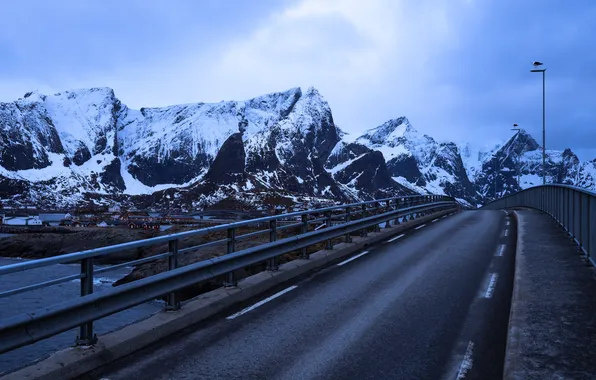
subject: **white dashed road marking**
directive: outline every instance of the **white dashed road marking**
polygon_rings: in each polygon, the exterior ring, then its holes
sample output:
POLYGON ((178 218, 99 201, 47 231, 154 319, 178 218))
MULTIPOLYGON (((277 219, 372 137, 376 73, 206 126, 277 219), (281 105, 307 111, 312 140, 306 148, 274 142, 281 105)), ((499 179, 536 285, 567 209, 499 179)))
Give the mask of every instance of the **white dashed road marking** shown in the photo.
POLYGON ((506 246, 504 245, 500 245, 497 251, 497 252, 496 256, 501 257, 502 257, 506 248, 506 246))
POLYGON ((424 225, 421 225, 417 227, 414 228, 417 230, 426 226, 426 224, 422 224, 424 225))
POLYGON ((297 285, 293 285, 277 293, 258 302, 253 305, 242 310, 234 314, 227 317, 228 320, 234 319, 255 309, 270 301, 274 300, 274 299, 279 297, 288 292, 297 288, 297 285))
POLYGON ((407 235, 403 234, 402 234, 398 236, 388 240, 387 243, 389 243, 401 238, 407 235))
POLYGON ((493 273, 491 276, 489 284, 484 296, 484 298, 492 298, 498 277, 498 275, 497 273, 493 273))
POLYGON ((473 354, 474 342, 470 341, 468 344, 464 357, 457 375, 457 380, 461 380, 465 378, 468 372, 472 369, 473 363, 473 354))
POLYGON ((365 251, 351 258, 337 264, 338 266, 342 266, 352 261, 369 253, 369 251, 365 251))

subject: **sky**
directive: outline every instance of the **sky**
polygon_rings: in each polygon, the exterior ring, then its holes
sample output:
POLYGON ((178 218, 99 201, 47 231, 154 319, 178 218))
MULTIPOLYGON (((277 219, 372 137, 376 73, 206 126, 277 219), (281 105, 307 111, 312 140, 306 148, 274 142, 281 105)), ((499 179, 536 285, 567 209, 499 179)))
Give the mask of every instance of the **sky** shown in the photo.
POLYGON ((542 120, 542 74, 530 72, 533 60, 546 63, 546 145, 548 149, 570 148, 583 159, 596 159, 596 1, 592 0, 266 0, 87 0, 64 0, 58 1, 32 0, 3 3, 0 27, 0 101, 12 101, 33 90, 49 94, 71 89, 90 87, 111 87, 122 102, 132 108, 163 106, 184 103, 242 100, 295 87, 316 87, 330 104, 336 124, 354 137, 395 117, 406 116, 415 128, 441 141, 468 142, 476 147, 492 145, 513 135, 512 123, 519 124, 541 142, 542 120))

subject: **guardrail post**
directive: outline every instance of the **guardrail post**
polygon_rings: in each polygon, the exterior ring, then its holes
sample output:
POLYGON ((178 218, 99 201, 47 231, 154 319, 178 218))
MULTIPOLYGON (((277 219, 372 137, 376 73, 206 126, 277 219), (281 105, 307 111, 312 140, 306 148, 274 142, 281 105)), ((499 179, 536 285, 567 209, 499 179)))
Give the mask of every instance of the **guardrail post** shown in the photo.
MULTIPOLYGON (((386 212, 387 212, 391 211, 391 207, 390 200, 387 200, 386 203, 386 212)), ((391 226, 390 219, 388 219, 385 224, 385 228, 390 228, 391 226)))
MULTIPOLYGON (((236 228, 229 228, 227 231, 227 254, 231 254, 231 253, 235 252, 236 238, 236 228)), ((234 271, 226 273, 226 278, 223 284, 224 287, 234 287, 238 284, 235 278, 234 271)))
MULTIPOLYGON (((400 223, 399 216, 397 216, 394 220, 394 225, 399 225, 400 223)), ((398 210, 399 208, 399 199, 396 199, 395 202, 395 210, 398 210)))
MULTIPOLYGON (((326 228, 330 228, 331 227, 332 217, 331 211, 327 211, 326 213, 325 211, 326 227, 326 228)), ((333 248, 333 246, 332 239, 327 239, 325 242, 325 249, 328 250, 332 250, 333 248)))
POLYGON ((583 219, 584 212, 583 211, 583 194, 579 193, 579 228, 578 230, 579 234, 579 244, 578 251, 583 254, 583 249, 582 251, 584 239, 583 241, 584 234, 583 233, 583 229, 585 225, 583 219))
MULTIPOLYGON (((375 215, 377 215, 379 214, 381 209, 380 204, 379 202, 375 202, 375 215)), ((374 232, 380 232, 380 227, 378 223, 374 225, 374 232)))
MULTIPOLYGON (((362 204, 361 209, 361 218, 364 219, 366 215, 366 208, 367 208, 366 204, 362 204)), ((363 237, 367 236, 367 229, 365 226, 361 231, 361 237, 363 237)))
MULTIPOLYGON (((94 269, 93 264, 93 258, 81 259, 81 266, 80 270, 81 274, 80 285, 80 295, 81 297, 92 294, 94 289, 93 280, 93 273, 94 269)), ((80 325, 80 335, 76 337, 76 346, 85 345, 91 345, 97 343, 97 337, 93 331, 93 321, 80 325)))
MULTIPOLYGON (((277 240, 277 220, 275 219, 270 221, 270 242, 273 242, 277 240)), ((276 257, 274 257, 267 260, 267 270, 270 271, 274 271, 279 269, 278 261, 276 257)))
POLYGON ((591 252, 594 235, 591 229, 592 204, 592 200, 591 202, 592 196, 588 197, 587 216, 587 234, 588 232, 587 240, 587 244, 586 251, 587 255, 588 263, 590 263, 591 256, 591 252))
MULTIPOLYGON (((304 234, 308 232, 308 215, 306 214, 302 214, 301 217, 301 234, 304 234)), ((305 248, 307 247, 301 248, 301 253, 300 255, 302 259, 309 259, 309 256, 307 252, 307 248, 305 248)))
MULTIPOLYGON (((168 249, 170 254, 168 257, 168 270, 175 270, 178 266, 178 239, 168 241, 168 249)), ((180 309, 180 304, 176 296, 176 292, 172 292, 167 295, 166 300, 166 311, 174 311, 180 309)))
MULTIPOLYGON (((345 213, 346 211, 345 219, 345 223, 349 223, 351 219, 351 209, 350 207, 346 207, 345 213)), ((352 241, 351 234, 349 233, 348 232, 345 236, 345 242, 347 243, 351 243, 352 241)))

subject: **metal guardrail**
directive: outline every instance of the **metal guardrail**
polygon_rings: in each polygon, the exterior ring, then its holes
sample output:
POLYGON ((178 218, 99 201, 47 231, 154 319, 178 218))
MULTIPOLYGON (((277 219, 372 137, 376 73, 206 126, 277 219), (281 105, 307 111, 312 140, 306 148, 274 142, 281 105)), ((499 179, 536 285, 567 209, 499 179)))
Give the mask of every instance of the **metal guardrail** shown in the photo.
POLYGON ((517 207, 530 207, 545 212, 558 222, 574 241, 585 256, 586 261, 596 266, 594 258, 596 254, 596 193, 576 187, 565 185, 551 184, 532 187, 491 202, 481 208, 488 209, 499 209, 517 207))
POLYGON ((192 285, 223 276, 227 279, 222 286, 237 286, 234 272, 252 265, 267 262, 267 270, 277 270, 279 257, 284 254, 300 250, 300 259, 308 259, 307 247, 325 241, 325 249, 333 249, 333 239, 341 238, 350 243, 352 232, 365 236, 371 230, 378 231, 383 223, 385 227, 400 224, 399 218, 407 217, 411 219, 433 212, 460 207, 454 198, 446 196, 426 195, 390 198, 365 202, 283 214, 179 233, 74 253, 4 266, 0 267, 0 276, 55 264, 80 262, 80 274, 3 292, 0 298, 80 278, 80 297, 44 308, 31 313, 24 313, 0 321, 0 354, 58 334, 76 327, 81 329, 76 341, 77 345, 88 345, 98 342, 93 330, 93 322, 104 317, 166 295, 166 310, 178 310, 180 306, 176 291, 192 285), (129 265, 168 258, 168 271, 151 276, 98 293, 93 293, 93 274, 129 265), (133 248, 152 246, 168 242, 168 252, 94 271, 93 259, 133 248), (228 254, 181 267, 178 266, 178 259, 182 254, 216 244, 226 244, 228 254), (183 237, 205 235, 217 231, 226 231, 228 237, 192 247, 180 248, 179 243, 183 237), (235 243, 245 237, 269 233, 269 242, 238 251, 235 243), (278 239, 278 221, 300 220, 283 228, 292 227, 299 230, 296 236, 278 239), (238 227, 268 225, 265 229, 237 236, 238 227), (309 224, 315 220, 325 224, 326 228, 309 231, 309 224))

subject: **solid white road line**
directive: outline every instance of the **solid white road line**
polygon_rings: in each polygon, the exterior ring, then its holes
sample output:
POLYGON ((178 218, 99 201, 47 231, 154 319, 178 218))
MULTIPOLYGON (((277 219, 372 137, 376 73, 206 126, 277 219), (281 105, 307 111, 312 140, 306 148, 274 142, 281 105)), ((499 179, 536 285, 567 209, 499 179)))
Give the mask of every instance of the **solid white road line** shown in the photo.
POLYGON ((497 252, 496 256, 501 257, 503 256, 506 246, 504 245, 500 245, 497 251, 497 252))
POLYGON ((472 369, 473 363, 473 352, 474 344, 471 340, 468 344, 464 357, 457 375, 457 380, 461 380, 465 378, 468 372, 472 369))
POLYGON ((498 277, 498 275, 497 273, 493 273, 491 276, 489 284, 484 296, 484 298, 492 298, 498 277))
POLYGON ((404 234, 402 234, 398 236, 388 240, 388 241, 385 242, 390 243, 407 235, 404 234))
POLYGON ((227 317, 228 320, 234 319, 259 307, 268 302, 274 300, 274 299, 279 297, 288 292, 297 288, 297 285, 293 285, 277 293, 258 302, 253 305, 242 310, 234 314, 227 317))
POLYGON ((417 230, 426 226, 426 224, 424 224, 417 227, 415 227, 415 230, 417 230))
POLYGON ((363 256, 370 252, 369 251, 365 251, 351 258, 337 264, 338 266, 342 266, 362 256, 363 256))

